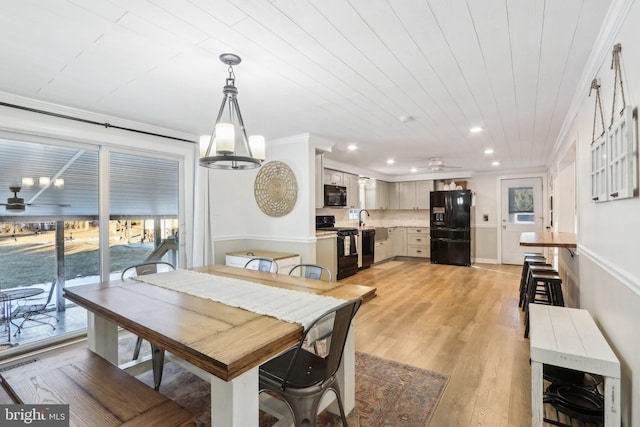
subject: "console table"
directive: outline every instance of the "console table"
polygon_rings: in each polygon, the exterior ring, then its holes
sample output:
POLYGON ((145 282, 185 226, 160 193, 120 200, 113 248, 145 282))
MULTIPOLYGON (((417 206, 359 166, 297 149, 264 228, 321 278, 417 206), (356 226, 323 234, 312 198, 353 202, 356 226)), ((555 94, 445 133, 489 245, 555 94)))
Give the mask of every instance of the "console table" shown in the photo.
POLYGON ((544 422, 543 393, 543 364, 567 368, 604 376, 605 427, 620 427, 620 363, 591 317, 586 310, 536 304, 529 305, 532 400, 532 427, 542 427, 544 422))

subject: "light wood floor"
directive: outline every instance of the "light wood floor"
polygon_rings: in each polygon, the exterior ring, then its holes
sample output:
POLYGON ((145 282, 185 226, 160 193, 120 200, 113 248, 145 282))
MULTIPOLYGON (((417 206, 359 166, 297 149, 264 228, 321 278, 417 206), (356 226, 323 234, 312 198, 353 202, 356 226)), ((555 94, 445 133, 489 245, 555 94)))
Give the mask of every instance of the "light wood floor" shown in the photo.
POLYGON ((356 319, 356 349, 400 362, 450 375, 450 381, 430 425, 434 427, 500 426, 531 426, 529 342, 523 338, 523 317, 518 307, 518 290, 521 266, 479 264, 469 267, 434 265, 426 261, 401 260, 387 262, 359 272, 343 281, 377 287, 377 297, 361 307, 356 319))

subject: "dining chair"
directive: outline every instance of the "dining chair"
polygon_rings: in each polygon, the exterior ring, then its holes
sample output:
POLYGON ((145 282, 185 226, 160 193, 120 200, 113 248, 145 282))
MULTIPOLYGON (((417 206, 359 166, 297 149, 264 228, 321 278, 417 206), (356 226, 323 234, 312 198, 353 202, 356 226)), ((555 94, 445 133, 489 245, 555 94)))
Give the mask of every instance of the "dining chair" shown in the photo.
POLYGON ((278 264, 274 260, 269 258, 265 258, 255 257, 248 260, 244 267, 246 269, 256 269, 260 271, 267 272, 278 273, 278 264))
POLYGON ((291 268, 289 275, 293 275, 294 270, 301 269, 303 273, 303 277, 308 278, 314 279, 321 280, 322 274, 324 270, 327 274, 328 278, 327 279, 330 283, 332 280, 332 274, 329 268, 320 265, 314 264, 298 264, 291 268))
POLYGON ((307 328, 298 344, 293 348, 261 365, 259 369, 259 393, 267 391, 275 393, 282 397, 293 414, 295 426, 315 426, 319 404, 327 390, 332 390, 336 397, 343 425, 348 427, 336 374, 341 362, 345 345, 352 321, 362 302, 362 298, 358 298, 346 302, 328 311, 319 317, 307 328), (308 342, 308 336, 322 336, 326 343, 326 354, 317 354, 306 349, 308 342), (332 320, 329 336, 323 331, 317 331, 318 328, 326 327, 327 320, 332 320))
MULTIPOLYGON (((129 266, 124 269, 121 274, 121 279, 130 278, 142 275, 172 271, 176 269, 171 263, 160 261, 150 261, 143 263, 129 266)), ((154 380, 154 386, 155 390, 159 390, 162 376, 164 361, 164 349, 161 348, 150 342, 152 353, 152 364, 154 380)), ((133 355, 133 360, 137 360, 140 352, 143 339, 141 337, 137 337, 133 355)))
POLYGON ((47 298, 45 302, 40 299, 26 299, 23 304, 19 303, 11 312, 11 317, 14 318, 22 317, 23 318, 22 322, 18 325, 14 336, 20 333, 25 322, 30 321, 45 325, 51 326, 55 330, 56 328, 54 324, 50 323, 50 319, 54 319, 56 323, 59 319, 55 316, 47 313, 47 305, 51 302, 52 296, 55 290, 56 280, 54 279, 51 284, 47 298), (47 317, 49 319, 42 320, 47 317))

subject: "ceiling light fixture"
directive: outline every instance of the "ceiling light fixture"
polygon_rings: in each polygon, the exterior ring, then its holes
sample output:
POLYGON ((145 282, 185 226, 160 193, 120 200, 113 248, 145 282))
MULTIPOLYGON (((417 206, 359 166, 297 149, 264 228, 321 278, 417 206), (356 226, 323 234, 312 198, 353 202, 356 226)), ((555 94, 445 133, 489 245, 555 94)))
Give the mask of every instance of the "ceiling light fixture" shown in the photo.
POLYGON ((492 148, 488 148, 484 150, 484 154, 486 155, 490 155, 494 153, 494 150, 492 148))
POLYGON ((353 144, 349 144, 347 148, 348 148, 349 151, 356 151, 358 147, 356 146, 358 145, 353 144))
POLYGON ((390 164, 394 164, 394 160, 392 159, 388 159, 387 162, 387 164, 392 165, 390 164))
POLYGON ((200 137, 200 165, 208 168, 234 170, 259 168, 265 158, 265 138, 259 134, 248 137, 238 103, 237 98, 238 91, 234 84, 236 79, 232 67, 241 63, 241 58, 234 54, 226 53, 219 56, 220 61, 228 65, 229 76, 223 89, 224 96, 215 124, 212 134, 208 139, 200 137), (240 133, 239 139, 236 133, 240 133))
POLYGON ((416 173, 417 172, 417 168, 416 167, 412 167, 414 168, 410 168, 412 169, 410 170, 412 173, 416 173))
POLYGON ((51 182, 51 179, 48 177, 40 177, 39 180, 39 187, 46 187, 50 186, 51 182))
POLYGON ((500 162, 498 161, 494 161, 493 163, 492 161, 492 166, 499 166, 500 164, 500 162))
POLYGON ((482 131, 483 130, 482 127, 476 126, 475 127, 471 127, 469 131, 472 133, 478 133, 482 131))

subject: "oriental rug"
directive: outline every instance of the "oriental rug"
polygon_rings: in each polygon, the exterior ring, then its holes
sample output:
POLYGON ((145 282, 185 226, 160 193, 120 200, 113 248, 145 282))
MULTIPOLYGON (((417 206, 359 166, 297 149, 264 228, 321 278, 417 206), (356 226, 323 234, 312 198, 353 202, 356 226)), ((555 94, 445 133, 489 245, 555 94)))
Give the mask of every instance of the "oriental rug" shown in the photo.
MULTIPOLYGON (((374 356, 366 353, 356 352, 356 408, 348 417, 349 427, 422 427, 427 426, 443 394, 450 376, 374 356)), ((210 387, 208 383, 174 363, 166 363, 164 370, 160 392, 195 413, 197 426, 210 426, 210 387)), ((318 418, 318 427, 333 427, 342 426, 339 417, 324 411, 318 418)), ((126 362, 132 353, 134 337, 120 339, 120 355, 126 362)), ((270 427, 278 420, 261 411, 260 418, 260 427, 270 427)), ((151 371, 137 377, 148 385, 153 384, 151 371)), ((148 351, 149 345, 145 342, 142 347, 148 351)))

